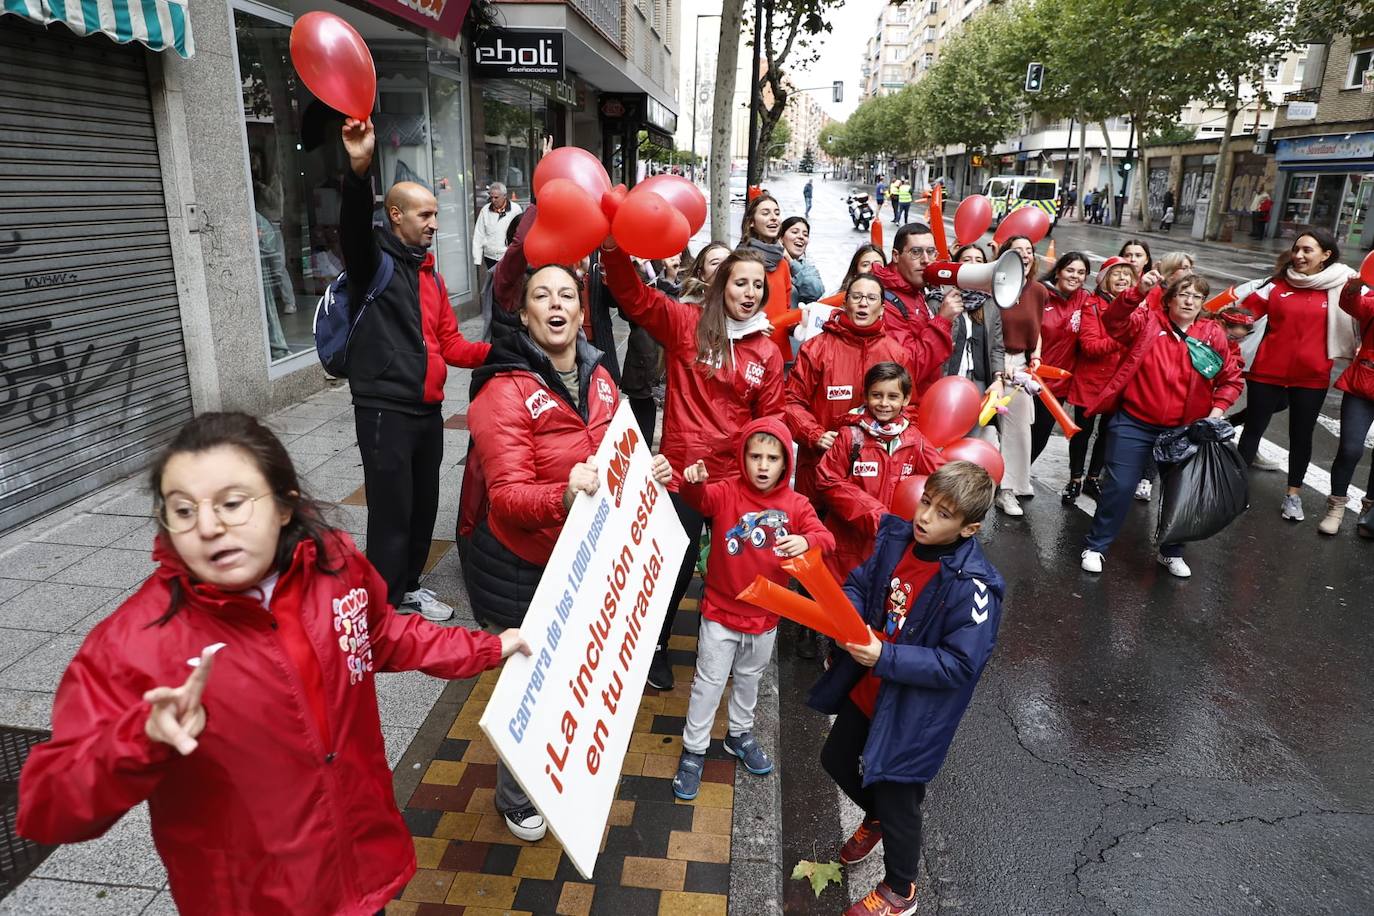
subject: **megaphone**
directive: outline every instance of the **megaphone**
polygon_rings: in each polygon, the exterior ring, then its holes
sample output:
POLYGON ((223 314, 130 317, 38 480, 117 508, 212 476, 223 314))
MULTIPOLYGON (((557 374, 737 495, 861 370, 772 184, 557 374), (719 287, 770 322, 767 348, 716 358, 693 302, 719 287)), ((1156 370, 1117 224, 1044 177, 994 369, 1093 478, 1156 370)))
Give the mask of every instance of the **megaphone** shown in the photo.
POLYGON ((1008 250, 994 263, 971 263, 935 262, 924 269, 923 276, 927 285, 938 286, 955 286, 961 289, 975 290, 989 293, 998 307, 1005 309, 1012 307, 1019 298, 1025 282, 1025 267, 1019 255, 1013 250, 1008 250))

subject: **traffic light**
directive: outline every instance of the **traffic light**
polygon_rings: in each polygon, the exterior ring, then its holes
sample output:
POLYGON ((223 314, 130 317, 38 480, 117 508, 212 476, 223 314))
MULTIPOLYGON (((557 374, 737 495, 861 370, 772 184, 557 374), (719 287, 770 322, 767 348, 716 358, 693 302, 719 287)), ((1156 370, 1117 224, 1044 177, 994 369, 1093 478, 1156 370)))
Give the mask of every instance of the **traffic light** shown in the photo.
POLYGON ((1037 93, 1041 91, 1043 84, 1045 69, 1043 64, 1039 62, 1031 62, 1028 66, 1025 84, 1025 91, 1037 93))
POLYGON ((1129 173, 1133 167, 1133 163, 1128 160, 1118 164, 1118 173, 1123 180, 1129 177, 1129 173))
POLYGON ((844 82, 841 80, 837 80, 833 82, 832 89, 832 101, 835 103, 839 103, 843 102, 844 88, 844 82))

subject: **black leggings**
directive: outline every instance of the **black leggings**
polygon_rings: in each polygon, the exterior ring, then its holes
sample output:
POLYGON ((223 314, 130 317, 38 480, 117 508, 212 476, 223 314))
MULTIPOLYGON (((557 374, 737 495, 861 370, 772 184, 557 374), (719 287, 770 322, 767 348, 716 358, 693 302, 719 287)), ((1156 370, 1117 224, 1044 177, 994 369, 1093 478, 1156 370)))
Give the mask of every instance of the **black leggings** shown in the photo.
POLYGON ((1301 487, 1311 458, 1314 431, 1326 394, 1326 388, 1283 387, 1250 380, 1247 385, 1246 421, 1237 448, 1247 464, 1253 462, 1257 454, 1260 442, 1273 414, 1281 409, 1285 402, 1289 407, 1289 457, 1287 485, 1291 488, 1301 487))
POLYGON ((700 540, 705 521, 702 515, 690 506, 678 493, 672 492, 670 498, 682 526, 688 537, 688 544, 685 556, 677 578, 657 644, 657 649, 662 650, 666 648, 671 635, 677 609, 687 590, 700 555, 700 540))
POLYGON ((646 398, 632 397, 628 398, 631 410, 636 422, 642 433, 647 447, 652 450, 656 423, 657 407, 656 400, 651 396, 646 398))
POLYGON ((1075 422, 1082 430, 1069 440, 1070 476, 1071 480, 1080 480, 1084 475, 1085 460, 1087 463, 1087 477, 1098 478, 1105 464, 1108 416, 1087 416, 1087 409, 1075 405, 1073 414, 1075 422), (1090 462, 1088 458, 1089 441, 1095 433, 1097 437, 1093 443, 1090 462))
MULTIPOLYGON (((1357 466, 1365 451, 1365 439, 1374 421, 1374 402, 1346 391, 1341 402, 1340 425, 1340 438, 1337 454, 1331 469, 1331 496, 1345 497, 1357 466)), ((1367 498, 1374 498, 1374 462, 1371 462, 1369 481, 1367 485, 1367 498)))
POLYGON ((1037 396, 1034 400, 1034 416, 1031 433, 1031 463, 1035 461, 1046 447, 1056 425, 1055 421, 1052 415, 1037 396))
POLYGON ((836 717, 821 753, 822 766, 848 798, 863 810, 865 818, 878 819, 882 829, 885 872, 884 881, 899 894, 908 895, 916 880, 921 845, 922 825, 921 805, 927 786, 923 783, 876 782, 864 787, 860 759, 871 725, 869 718, 851 701, 847 701, 836 717))

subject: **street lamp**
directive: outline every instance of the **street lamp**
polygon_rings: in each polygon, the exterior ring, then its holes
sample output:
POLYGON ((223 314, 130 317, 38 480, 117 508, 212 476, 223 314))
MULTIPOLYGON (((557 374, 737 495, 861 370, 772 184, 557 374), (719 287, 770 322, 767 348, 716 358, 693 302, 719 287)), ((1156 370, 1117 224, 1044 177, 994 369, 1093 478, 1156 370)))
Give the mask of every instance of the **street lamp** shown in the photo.
POLYGON ((694 182, 696 178, 696 144, 698 128, 697 113, 699 94, 699 26, 701 18, 721 18, 721 14, 697 14, 694 30, 694 68, 692 120, 691 155, 691 175, 694 182))

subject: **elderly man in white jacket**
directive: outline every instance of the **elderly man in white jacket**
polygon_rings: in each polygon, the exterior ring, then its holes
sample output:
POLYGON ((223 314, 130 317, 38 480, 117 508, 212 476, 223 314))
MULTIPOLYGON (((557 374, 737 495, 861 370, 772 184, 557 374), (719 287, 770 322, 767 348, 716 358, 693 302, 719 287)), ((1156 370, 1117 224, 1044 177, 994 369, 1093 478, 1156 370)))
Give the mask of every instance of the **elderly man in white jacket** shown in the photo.
POLYGON ((522 211, 519 205, 510 200, 506 186, 500 182, 494 182, 488 186, 489 204, 481 208, 478 213, 472 241, 472 253, 474 264, 491 269, 504 253, 506 248, 506 234, 510 221, 522 211))

